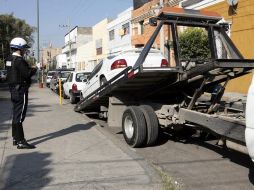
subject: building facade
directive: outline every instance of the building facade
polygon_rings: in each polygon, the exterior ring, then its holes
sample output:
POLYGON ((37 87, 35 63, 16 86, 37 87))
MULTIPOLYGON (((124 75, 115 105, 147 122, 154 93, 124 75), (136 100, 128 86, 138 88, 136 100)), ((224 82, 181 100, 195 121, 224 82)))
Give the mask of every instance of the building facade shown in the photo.
POLYGON ((108 44, 109 54, 113 54, 122 50, 131 48, 132 47, 131 42, 132 31, 131 28, 131 17, 133 8, 131 7, 129 8, 118 15, 117 18, 112 21, 107 25, 108 37, 109 41, 108 44))
POLYGON ((95 43, 92 41, 89 42, 77 48, 77 63, 76 70, 84 70, 88 72, 91 72, 95 66, 96 64, 96 62, 90 61, 94 59, 94 55, 95 43))
MULTIPOLYGON (((198 9, 213 11, 219 13, 223 17, 226 22, 230 23, 231 27, 230 28, 230 37, 236 46, 240 51, 245 58, 250 59, 254 59, 254 37, 253 39, 254 33, 254 22, 251 21, 254 20, 254 0, 240 0, 237 5, 233 6, 229 5, 227 0, 188 0, 181 3, 184 8, 198 9)), ((252 78, 253 73, 249 74, 233 80, 227 85, 227 91, 234 92, 242 93, 246 94, 252 78)))
POLYGON ((109 52, 108 47, 109 38, 107 30, 107 24, 113 20, 106 18, 98 23, 94 26, 93 27, 93 40, 95 47, 95 58, 97 61, 98 63, 101 59, 106 58, 109 52))
POLYGON ((42 66, 46 68, 46 70, 49 70, 50 68, 50 64, 51 66, 53 62, 53 58, 57 55, 61 53, 61 48, 54 48, 50 46, 50 47, 42 49, 41 56, 40 55, 41 59, 42 66))
MULTIPOLYGON (((162 7, 167 6, 173 7, 178 6, 181 1, 179 0, 151 0, 149 1, 143 1, 147 3, 140 4, 142 3, 138 3, 135 5, 136 0, 135 2, 134 0, 134 8, 131 21, 132 25, 132 45, 135 47, 143 47, 147 42, 149 40, 155 29, 155 27, 150 25, 149 24, 149 19, 156 16, 162 7)), ((163 42, 161 38, 165 38, 163 34, 161 37, 157 37, 156 41, 155 42, 155 48, 163 49, 162 48, 164 47, 161 46, 163 42)), ((166 29, 165 27, 163 31, 168 32, 168 31, 167 27, 166 29)))
POLYGON ((62 53, 66 54, 67 60, 67 68, 76 68, 77 62, 77 48, 87 43, 92 40, 92 28, 90 27, 79 27, 75 26, 70 32, 65 35, 65 40, 64 38, 65 43, 64 47, 62 49, 62 53))

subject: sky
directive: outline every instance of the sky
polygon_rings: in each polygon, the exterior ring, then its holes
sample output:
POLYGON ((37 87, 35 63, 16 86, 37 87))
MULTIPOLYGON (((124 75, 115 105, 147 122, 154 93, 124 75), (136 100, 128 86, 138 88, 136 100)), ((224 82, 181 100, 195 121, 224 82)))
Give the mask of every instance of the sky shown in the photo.
MULTIPOLYGON (((70 28, 74 28, 76 26, 81 26, 91 27, 105 18, 116 18, 118 14, 132 6, 133 6, 133 0, 39 0, 40 24, 40 48, 48 47, 51 42, 53 47, 62 47, 64 44, 64 36, 68 31, 68 27, 61 27, 61 26, 70 24, 70 28)), ((37 25, 37 0, 0 0, 0 14, 9 14, 13 13, 15 17, 25 20, 29 25, 36 27, 37 25)), ((36 43, 37 40, 37 34, 34 34, 34 39, 36 43)), ((34 48, 35 50, 38 44, 34 44, 34 48)))

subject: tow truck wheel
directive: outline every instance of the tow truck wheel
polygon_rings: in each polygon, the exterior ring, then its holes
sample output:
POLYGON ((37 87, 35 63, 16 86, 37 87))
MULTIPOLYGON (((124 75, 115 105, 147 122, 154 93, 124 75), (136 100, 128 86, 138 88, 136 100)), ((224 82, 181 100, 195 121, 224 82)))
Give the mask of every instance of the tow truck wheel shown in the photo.
POLYGON ((146 124, 145 120, 144 115, 139 107, 135 106, 130 106, 124 111, 122 119, 122 128, 124 137, 126 142, 132 147, 140 147, 145 143, 146 137, 146 124))
POLYGON ((156 142, 158 138, 158 136, 159 126, 157 117, 152 107, 148 105, 143 105, 139 106, 143 113, 145 118, 146 124, 147 133, 146 144, 149 146, 154 145, 156 142))

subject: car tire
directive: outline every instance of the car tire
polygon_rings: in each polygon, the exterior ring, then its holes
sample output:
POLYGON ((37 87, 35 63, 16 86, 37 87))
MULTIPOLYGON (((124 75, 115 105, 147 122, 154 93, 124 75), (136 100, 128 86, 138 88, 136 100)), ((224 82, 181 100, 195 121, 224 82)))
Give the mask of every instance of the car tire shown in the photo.
POLYGON ((123 133, 126 143, 132 147, 140 147, 145 143, 146 137, 146 124, 145 120, 144 115, 139 107, 135 106, 129 106, 124 112, 122 118, 122 129, 123 133))
POLYGON ((84 94, 80 93, 80 101, 83 101, 84 99, 83 95, 84 94))
POLYGON ((65 92, 63 88, 63 92, 62 95, 63 93, 63 98, 66 99, 68 98, 66 94, 65 93, 65 92))
POLYGON ((100 80, 100 86, 102 86, 107 83, 107 79, 104 77, 103 76, 100 80))
POLYGON ((71 104, 75 104, 76 103, 76 99, 73 95, 71 91, 70 93, 70 97, 68 98, 70 98, 70 102, 71 104))
POLYGON ((157 142, 159 130, 159 125, 157 117, 152 107, 148 105, 141 105, 139 107, 143 113, 145 118, 146 124, 147 133, 146 144, 147 146, 151 146, 155 144, 157 142))

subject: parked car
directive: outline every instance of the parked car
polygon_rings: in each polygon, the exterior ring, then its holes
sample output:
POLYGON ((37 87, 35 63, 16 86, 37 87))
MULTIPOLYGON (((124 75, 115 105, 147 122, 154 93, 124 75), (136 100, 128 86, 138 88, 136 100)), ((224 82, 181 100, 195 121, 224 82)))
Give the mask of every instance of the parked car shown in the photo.
POLYGON ((252 159, 253 162, 254 160, 254 116, 253 118, 254 112, 254 78, 253 76, 252 82, 249 88, 247 97, 246 108, 246 124, 245 135, 245 139, 247 147, 249 154, 252 159))
MULTIPOLYGON (((135 48, 123 52, 116 56, 113 56, 109 58, 104 59, 95 67, 91 73, 85 86, 82 90, 81 93, 82 98, 86 97, 87 96, 108 81, 125 69, 126 67, 130 66, 134 66, 134 65, 140 54, 142 50, 141 48, 135 48)), ((144 63, 143 64, 144 67, 169 67, 168 62, 163 56, 160 51, 155 49, 151 49, 148 54, 144 63)))
POLYGON ((5 70, 0 70, 0 81, 6 81, 7 73, 7 71, 5 70))
POLYGON ((62 83, 64 83, 71 72, 72 71, 56 71, 51 80, 50 81, 50 89, 56 92, 58 92, 59 88, 59 81, 60 79, 62 83))
POLYGON ((48 71, 46 77, 46 86, 49 87, 50 87, 50 82, 56 71, 48 71))
POLYGON ((74 72, 71 72, 66 81, 63 85, 63 97, 66 98, 70 98, 70 102, 73 104, 77 102, 77 101, 80 97, 80 93, 82 88, 84 88, 85 84, 86 81, 90 74, 90 72, 82 71, 78 71, 74 72))

